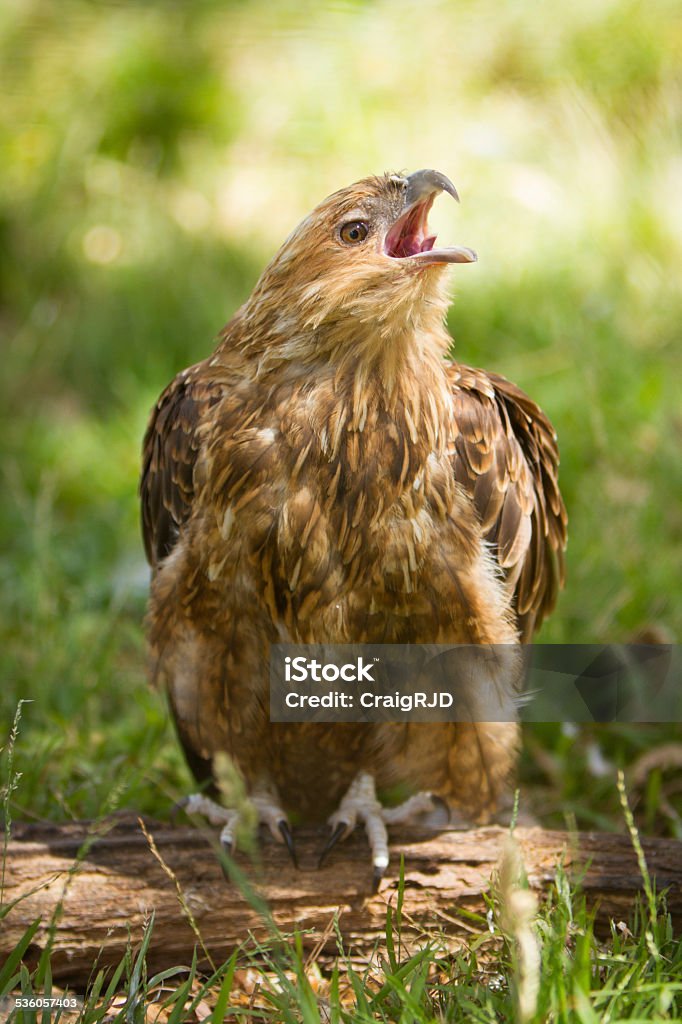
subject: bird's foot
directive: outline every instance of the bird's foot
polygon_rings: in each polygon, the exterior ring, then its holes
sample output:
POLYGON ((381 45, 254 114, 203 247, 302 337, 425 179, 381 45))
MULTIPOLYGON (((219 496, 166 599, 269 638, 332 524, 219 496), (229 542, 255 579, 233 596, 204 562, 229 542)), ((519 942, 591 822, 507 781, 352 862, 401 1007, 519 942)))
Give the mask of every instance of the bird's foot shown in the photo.
MULTIPOLYGON (((215 801, 201 794, 192 794, 184 799, 180 805, 188 814, 204 816, 212 825, 221 825, 220 842, 224 850, 230 855, 235 852, 237 829, 243 818, 243 813, 233 808, 226 808, 215 801)), ((250 802, 254 810, 258 823, 266 825, 275 840, 286 845, 294 866, 298 867, 296 852, 292 833, 288 817, 272 794, 255 793, 250 796, 250 802)))
POLYGON ((376 891, 389 863, 387 825, 409 823, 437 809, 442 802, 437 798, 426 792, 416 794, 398 806, 384 809, 376 795, 375 781, 372 775, 366 772, 359 772, 343 798, 338 809, 328 820, 331 832, 319 859, 318 866, 322 865, 328 854, 338 841, 347 838, 353 831, 360 820, 364 825, 371 851, 373 872, 373 891, 376 891))
POLYGON ((364 824, 371 851, 373 871, 373 887, 375 891, 389 863, 388 846, 388 836, 382 813, 383 809, 377 798, 374 777, 366 772, 360 772, 353 781, 347 792, 342 799, 338 809, 327 821, 332 832, 319 858, 320 867, 329 853, 339 840, 347 838, 355 828, 359 819, 364 824))

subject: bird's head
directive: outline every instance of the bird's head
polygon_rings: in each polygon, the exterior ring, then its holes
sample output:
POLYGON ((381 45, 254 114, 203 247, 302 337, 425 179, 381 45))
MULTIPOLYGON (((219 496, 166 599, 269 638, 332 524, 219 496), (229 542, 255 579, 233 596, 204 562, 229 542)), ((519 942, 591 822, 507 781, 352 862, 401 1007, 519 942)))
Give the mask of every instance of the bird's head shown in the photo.
POLYGON ((407 176, 395 174, 366 178, 329 196, 298 225, 264 271, 244 311, 257 332, 265 331, 277 348, 281 337, 282 357, 300 360, 315 353, 320 357, 340 348, 350 356, 353 349, 377 349, 405 329, 419 330, 424 318, 441 324, 447 303, 442 287, 442 270, 450 263, 473 263, 477 257, 471 249, 459 246, 438 247, 428 225, 428 214, 437 195, 444 191, 458 201, 457 191, 451 181, 439 171, 424 169, 407 176))

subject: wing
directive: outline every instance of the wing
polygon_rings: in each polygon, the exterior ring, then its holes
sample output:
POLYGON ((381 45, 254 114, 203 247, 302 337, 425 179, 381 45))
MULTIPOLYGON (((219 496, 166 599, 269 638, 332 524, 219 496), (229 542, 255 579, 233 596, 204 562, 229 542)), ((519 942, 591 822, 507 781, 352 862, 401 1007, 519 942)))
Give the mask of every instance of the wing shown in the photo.
POLYGON ((554 431, 547 417, 523 391, 499 375, 451 363, 448 368, 454 401, 456 429, 450 453, 456 479, 471 495, 487 541, 494 546, 497 559, 513 592, 522 640, 526 643, 555 604, 558 591, 563 584, 567 515, 558 486, 559 455, 554 431))
POLYGON ((181 372, 162 393, 151 415, 143 444, 143 457, 140 487, 143 538, 148 561, 154 567, 172 551, 183 523, 189 518, 194 494, 194 467, 201 442, 198 434, 208 412, 222 397, 222 385, 201 373, 207 364, 201 363, 181 372))

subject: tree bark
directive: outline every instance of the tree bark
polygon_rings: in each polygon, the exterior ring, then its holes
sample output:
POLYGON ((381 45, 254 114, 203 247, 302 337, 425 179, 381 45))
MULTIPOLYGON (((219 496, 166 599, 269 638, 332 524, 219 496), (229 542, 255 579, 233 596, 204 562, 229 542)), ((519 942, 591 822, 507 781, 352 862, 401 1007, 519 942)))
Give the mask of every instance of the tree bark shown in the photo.
MULTIPOLYGON (((156 848, 156 857, 137 820, 105 825, 15 826, 5 865, 4 903, 19 900, 0 924, 0 963, 36 917, 42 920, 24 960, 32 964, 51 940, 53 977, 79 985, 86 981, 96 960, 100 968, 118 963, 130 942, 136 948, 153 911, 155 925, 147 959, 150 971, 189 962, 198 940, 189 919, 191 913, 201 938, 200 960, 207 950, 217 965, 251 934, 264 941, 273 935, 273 925, 284 933, 301 930, 305 949, 335 953, 337 940, 331 924, 337 912, 346 949, 359 957, 368 956, 385 935, 386 906, 396 900, 401 852, 404 856, 403 941, 413 945, 426 930, 438 931, 454 942, 472 934, 472 924, 459 910, 486 914, 485 898, 509 833, 500 827, 421 833, 392 830, 391 864, 378 893, 371 895, 371 870, 366 842, 360 832, 332 850, 323 868, 317 870, 316 861, 326 833, 301 829, 296 837, 301 869, 295 871, 284 848, 265 839, 254 859, 236 855, 240 879, 225 880, 210 833, 149 822, 145 824, 156 848), (251 896, 241 894, 244 878, 251 889, 251 896)), ((611 834, 551 832, 536 828, 515 829, 530 887, 539 892, 550 883, 562 858, 572 877, 582 878, 582 888, 602 927, 611 919, 628 921, 636 894, 643 890, 642 878, 628 837, 611 834)), ((642 840, 648 868, 658 891, 668 889, 668 909, 678 923, 682 922, 682 843, 664 839, 642 840)))

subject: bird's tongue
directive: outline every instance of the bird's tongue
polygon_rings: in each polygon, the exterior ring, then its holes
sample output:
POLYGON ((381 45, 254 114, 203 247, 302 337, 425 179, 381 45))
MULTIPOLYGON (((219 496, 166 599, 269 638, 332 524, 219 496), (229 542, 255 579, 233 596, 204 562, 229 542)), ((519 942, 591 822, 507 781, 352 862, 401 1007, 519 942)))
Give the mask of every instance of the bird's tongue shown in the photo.
POLYGON ((395 247, 391 250, 389 254, 394 257, 404 257, 411 256, 417 253, 431 250, 436 240, 436 236, 430 236, 422 241, 418 235, 410 234, 412 235, 402 236, 395 247))

